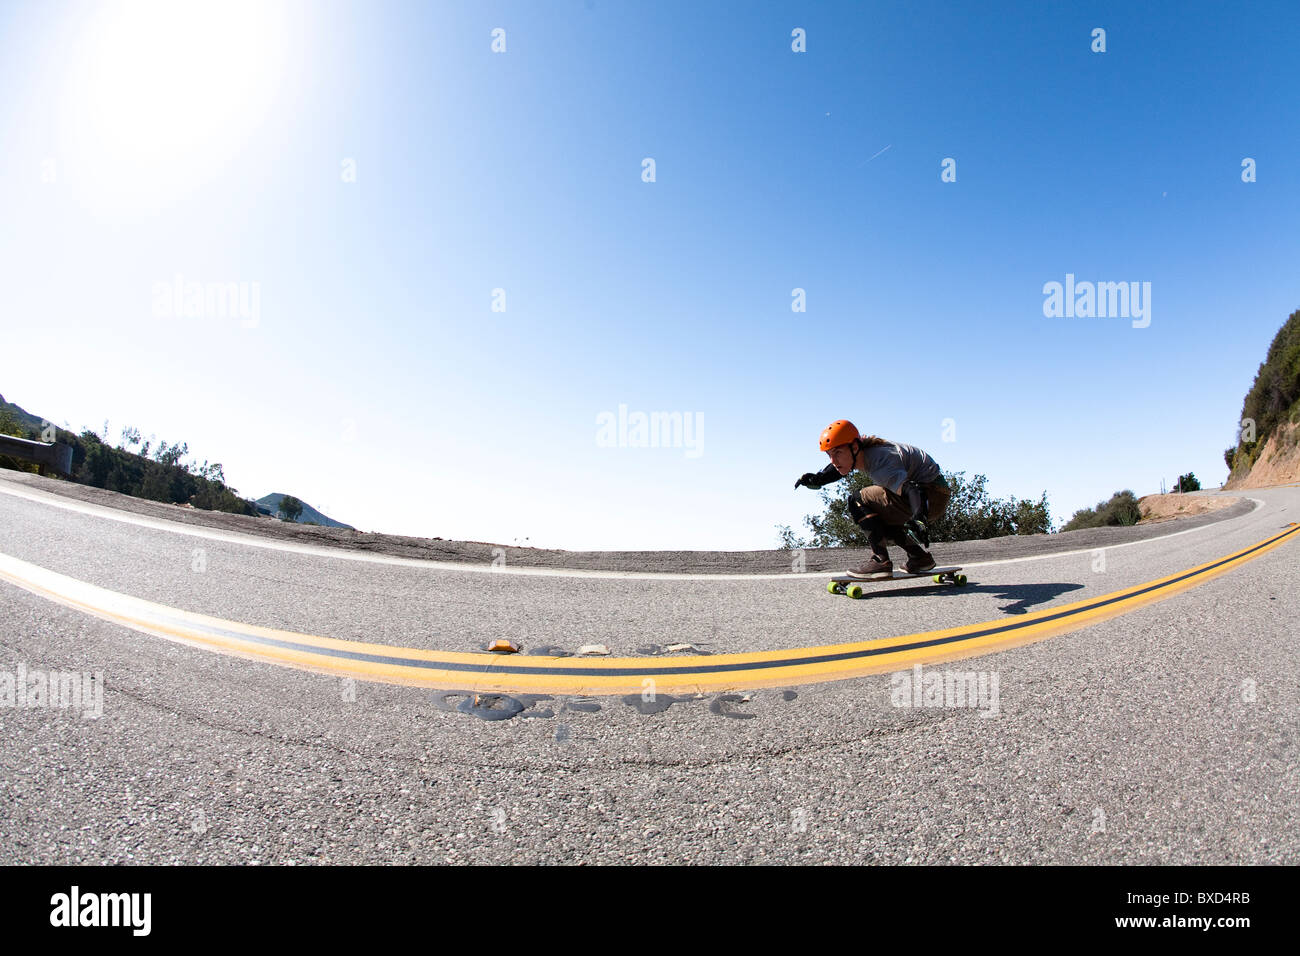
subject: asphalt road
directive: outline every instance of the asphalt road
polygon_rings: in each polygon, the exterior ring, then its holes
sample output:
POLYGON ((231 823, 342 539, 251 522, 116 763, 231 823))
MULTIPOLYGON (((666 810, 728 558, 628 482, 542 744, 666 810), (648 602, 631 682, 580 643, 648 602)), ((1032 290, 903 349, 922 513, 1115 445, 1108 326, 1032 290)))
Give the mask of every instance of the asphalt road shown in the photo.
MULTIPOLYGON (((891 675, 677 700, 656 714, 614 698, 529 700, 513 719, 486 720, 458 709, 466 696, 327 676, 184 646, 90 616, 0 579, 0 674, 41 669, 103 674, 103 716, 91 720, 67 709, 0 706, 0 863, 771 862, 1298 863, 1300 766, 1296 591, 1300 544, 1292 540, 1244 565, 1161 602, 1025 647, 933 667, 997 678, 997 707, 898 706, 891 675)), ((1003 543, 954 547, 972 582, 965 589, 893 586, 859 602, 826 594, 824 574, 772 574, 790 556, 774 553, 727 567, 768 577, 635 577, 626 557, 606 574, 419 564, 407 558, 292 550, 198 526, 148 527, 10 494, 33 487, 0 480, 0 553, 116 591, 204 614, 303 633, 419 648, 469 651, 504 636, 532 651, 603 643, 617 656, 643 655, 681 641, 715 654, 858 641, 1011 618, 1167 576, 1258 543, 1300 518, 1300 487, 1256 490, 1226 518, 1182 520, 1113 536, 1050 540, 1011 560, 1003 543)))

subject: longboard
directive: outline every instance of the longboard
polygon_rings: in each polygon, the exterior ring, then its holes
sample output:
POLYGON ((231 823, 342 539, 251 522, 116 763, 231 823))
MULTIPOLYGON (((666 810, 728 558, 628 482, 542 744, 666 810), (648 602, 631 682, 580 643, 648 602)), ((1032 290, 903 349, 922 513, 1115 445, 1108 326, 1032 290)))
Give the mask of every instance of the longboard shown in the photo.
POLYGON ((960 574, 961 566, 936 567, 928 571, 916 573, 894 570, 891 578, 872 579, 845 574, 832 577, 827 587, 828 593, 846 595, 855 599, 865 597, 863 585, 884 583, 895 580, 930 577, 935 584, 947 583, 963 587, 967 582, 966 575, 960 574))

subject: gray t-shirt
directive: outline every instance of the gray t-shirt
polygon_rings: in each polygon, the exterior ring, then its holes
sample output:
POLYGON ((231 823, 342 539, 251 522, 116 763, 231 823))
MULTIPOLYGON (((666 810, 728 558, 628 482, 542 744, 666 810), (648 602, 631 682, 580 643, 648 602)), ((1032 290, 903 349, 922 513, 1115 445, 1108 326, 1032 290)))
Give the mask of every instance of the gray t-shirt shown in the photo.
POLYGON ((938 482, 942 475, 940 467, 925 451, 907 444, 895 443, 888 445, 880 445, 865 449, 864 456, 867 473, 874 483, 897 495, 901 495, 902 485, 910 480, 920 484, 930 484, 938 482))

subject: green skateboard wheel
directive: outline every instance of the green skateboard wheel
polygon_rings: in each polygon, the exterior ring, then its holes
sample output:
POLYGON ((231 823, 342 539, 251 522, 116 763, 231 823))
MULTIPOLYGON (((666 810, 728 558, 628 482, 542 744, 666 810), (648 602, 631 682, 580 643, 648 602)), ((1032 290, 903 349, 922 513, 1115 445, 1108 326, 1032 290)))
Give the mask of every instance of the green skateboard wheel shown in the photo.
POLYGON ((861 586, 855 584, 849 586, 846 592, 850 598, 857 599, 863 597, 863 590, 861 586))
POLYGON ((955 579, 958 586, 963 586, 967 584, 967 576, 963 574, 958 574, 955 579))
POLYGON ((828 583, 827 587, 828 593, 835 594, 839 593, 839 585, 833 581, 828 583))

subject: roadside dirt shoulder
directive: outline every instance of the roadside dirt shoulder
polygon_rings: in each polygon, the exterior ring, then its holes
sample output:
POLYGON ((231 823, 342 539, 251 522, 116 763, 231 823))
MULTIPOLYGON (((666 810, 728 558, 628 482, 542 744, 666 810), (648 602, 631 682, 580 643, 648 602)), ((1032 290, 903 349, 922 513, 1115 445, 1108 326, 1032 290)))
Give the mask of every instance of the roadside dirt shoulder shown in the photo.
MULTIPOLYGON (((325 547, 427 560, 489 563, 502 554, 507 566, 669 573, 775 573, 839 571, 866 561, 866 552, 858 549, 826 548, 794 552, 774 549, 755 551, 571 551, 512 547, 483 542, 455 541, 294 524, 271 518, 234 515, 151 501, 31 473, 2 470, 0 481, 100 506, 179 523, 325 547)), ((1154 521, 1127 527, 1112 527, 1051 534, 1006 537, 966 542, 936 543, 931 550, 940 564, 962 564, 1074 550, 1101 548, 1170 533, 1170 521, 1154 521)), ((1175 520, 1179 529, 1226 520, 1249 512, 1255 505, 1246 499, 1232 499, 1235 503, 1175 520)), ((1186 501, 1202 499, 1182 494, 1186 501)))
POLYGON ((1205 514, 1223 508, 1232 506, 1241 501, 1240 497, 1227 496, 1223 497, 1173 493, 1148 495, 1139 499, 1139 504, 1143 517, 1140 524, 1146 524, 1205 514))

